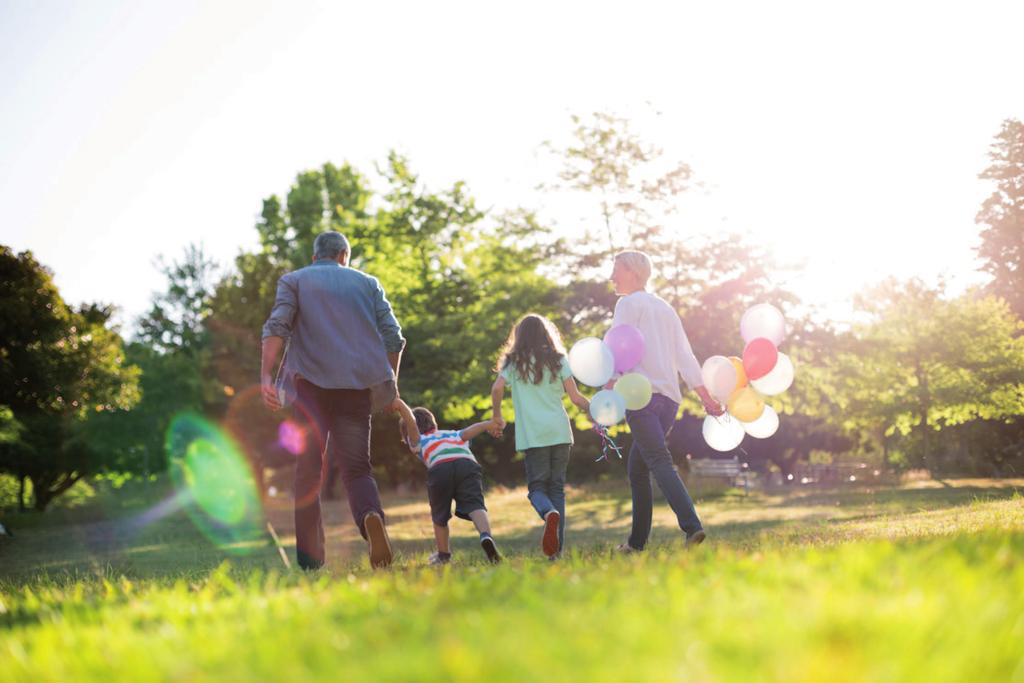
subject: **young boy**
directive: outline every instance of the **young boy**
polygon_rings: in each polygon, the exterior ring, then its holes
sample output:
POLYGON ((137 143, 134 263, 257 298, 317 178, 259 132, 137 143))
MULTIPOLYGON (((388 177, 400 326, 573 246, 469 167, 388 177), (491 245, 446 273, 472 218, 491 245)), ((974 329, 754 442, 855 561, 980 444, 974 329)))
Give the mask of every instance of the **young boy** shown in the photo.
POLYGON ((451 516, 451 502, 455 501, 455 515, 473 522, 480 535, 481 546, 490 562, 497 563, 501 558, 491 534, 482 488, 482 470, 469 448, 468 441, 494 426, 493 420, 474 424, 462 430, 438 430, 435 418, 428 409, 421 407, 412 409, 399 399, 400 431, 403 441, 413 453, 418 455, 428 468, 427 479, 428 496, 438 551, 430 556, 428 563, 432 565, 447 564, 451 558, 448 523, 451 516))

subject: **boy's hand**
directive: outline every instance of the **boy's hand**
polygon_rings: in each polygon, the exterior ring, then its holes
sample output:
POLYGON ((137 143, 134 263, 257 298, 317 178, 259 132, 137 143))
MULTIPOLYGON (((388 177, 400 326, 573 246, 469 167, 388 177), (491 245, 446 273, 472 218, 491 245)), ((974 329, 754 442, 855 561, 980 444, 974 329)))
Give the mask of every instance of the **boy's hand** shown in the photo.
POLYGON ((490 422, 490 424, 487 429, 488 433, 494 438, 501 438, 506 422, 500 418, 493 418, 490 422))

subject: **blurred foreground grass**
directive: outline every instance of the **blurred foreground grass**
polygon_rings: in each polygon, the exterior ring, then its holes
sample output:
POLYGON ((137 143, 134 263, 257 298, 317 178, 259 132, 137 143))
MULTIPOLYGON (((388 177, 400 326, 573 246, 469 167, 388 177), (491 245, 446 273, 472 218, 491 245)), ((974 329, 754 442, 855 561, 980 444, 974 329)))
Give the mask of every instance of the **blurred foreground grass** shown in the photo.
MULTIPOLYGON (((198 535, 180 513, 165 517, 123 539, 117 535, 146 508, 107 509, 82 524, 33 518, 0 544, 0 677, 3 681, 178 680, 395 680, 511 681, 561 679, 596 681, 779 681, 976 680, 1024 681, 1024 503, 1016 482, 978 480, 923 484, 916 488, 797 492, 722 497, 697 503, 712 536, 697 552, 684 553, 667 507, 658 507, 653 547, 643 555, 619 557, 609 551, 629 529, 629 500, 619 486, 576 489, 570 493, 570 554, 553 564, 538 554, 539 526, 521 490, 488 492, 496 536, 509 561, 497 568, 484 565, 468 523, 456 522, 456 563, 441 571, 423 568, 431 532, 425 504, 418 496, 388 500, 391 530, 400 555, 393 571, 371 573, 339 503, 331 505, 328 570, 309 576, 286 572, 269 545, 232 559, 198 535)), ((268 514, 288 542, 290 514, 284 505, 268 514)))

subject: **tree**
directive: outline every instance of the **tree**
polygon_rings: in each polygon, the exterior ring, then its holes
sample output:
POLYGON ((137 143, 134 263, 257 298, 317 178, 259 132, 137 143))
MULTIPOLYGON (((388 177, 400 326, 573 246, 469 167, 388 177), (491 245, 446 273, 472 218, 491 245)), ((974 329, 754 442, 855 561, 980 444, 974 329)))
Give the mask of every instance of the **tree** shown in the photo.
POLYGON ((208 371, 211 364, 210 334, 205 323, 211 312, 211 299, 217 267, 204 253, 201 247, 189 245, 179 260, 168 262, 162 257, 157 261, 167 280, 166 289, 154 296, 150 311, 139 319, 137 339, 126 347, 127 361, 141 369, 140 384, 141 399, 131 410, 99 414, 89 423, 89 441, 105 450, 112 464, 120 472, 147 475, 165 470, 167 464, 164 439, 171 421, 176 414, 187 411, 212 413, 219 410, 224 401, 223 385, 210 376, 208 371))
POLYGON ((991 147, 989 155, 993 163, 979 176, 983 179, 994 181, 996 188, 992 195, 986 199, 975 221, 983 226, 978 254, 983 261, 983 269, 992 275, 991 291, 1009 302, 1011 308, 1019 318, 1024 318, 1024 123, 1012 118, 1003 122, 1002 128, 991 147))
MULTIPOLYGON (((351 265, 381 280, 408 341, 401 368, 401 393, 410 403, 428 405, 446 426, 479 419, 489 408, 488 396, 495 357, 513 322, 528 310, 555 315, 562 295, 555 283, 538 272, 557 244, 530 212, 514 211, 491 218, 479 209, 464 182, 439 191, 424 186, 406 159, 392 152, 378 170, 384 189, 375 195, 365 177, 349 165, 327 165, 299 174, 285 203, 273 196, 266 199, 257 225, 262 247, 260 253, 239 255, 235 271, 219 282, 212 300, 213 313, 208 321, 213 347, 211 373, 226 385, 240 389, 227 411, 227 424, 258 464, 277 465, 290 461, 276 441, 281 414, 269 420, 255 393, 244 388, 254 384, 258 375, 260 330, 272 306, 277 279, 286 271, 308 265, 315 235, 331 228, 346 234, 352 246, 351 265)), ((400 446, 393 416, 374 418, 373 457, 392 485, 422 477, 422 466, 400 446)), ((508 440, 480 449, 480 457, 491 462, 490 474, 499 474, 512 463, 515 453, 508 440)))
POLYGON ((562 150, 547 142, 547 147, 562 160, 563 166, 558 175, 560 182, 550 185, 547 189, 575 191, 596 199, 607 242, 605 248, 596 248, 593 234, 589 231, 581 243, 590 245, 581 262, 588 267, 603 264, 611 254, 626 247, 639 248, 656 239, 661 230, 661 219, 674 210, 673 200, 690 187, 692 171, 686 163, 664 164, 664 150, 643 140, 632 131, 629 120, 604 112, 596 112, 587 119, 572 115, 574 141, 562 150))
POLYGON ((88 425, 97 414, 129 409, 138 399, 138 368, 125 363, 123 343, 116 329, 109 325, 112 308, 95 305, 67 306, 54 286, 50 272, 39 264, 29 251, 15 255, 7 246, 0 247, 0 298, 5 314, 0 324, 0 404, 8 407, 21 429, 15 438, 0 442, 0 468, 22 479, 26 477, 33 483, 35 509, 41 510, 85 476, 102 471, 109 466, 108 454, 87 439, 88 425))
POLYGON ((937 432, 978 420, 1015 422, 1024 414, 1024 324, 1014 316, 1004 301, 971 293, 949 300, 941 287, 933 290, 915 279, 905 283, 889 280, 860 298, 859 305, 871 320, 854 328, 849 346, 836 355, 834 373, 838 385, 837 396, 849 427, 878 431, 887 456, 901 466, 935 467, 935 458, 948 444, 938 442, 937 432))
POLYGON ((158 259, 158 265, 167 280, 167 291, 155 296, 149 312, 139 320, 139 341, 160 353, 177 352, 197 354, 207 345, 207 333, 204 323, 210 312, 210 300, 216 280, 217 264, 206 256, 201 246, 189 245, 180 261, 168 263, 162 257, 158 259))

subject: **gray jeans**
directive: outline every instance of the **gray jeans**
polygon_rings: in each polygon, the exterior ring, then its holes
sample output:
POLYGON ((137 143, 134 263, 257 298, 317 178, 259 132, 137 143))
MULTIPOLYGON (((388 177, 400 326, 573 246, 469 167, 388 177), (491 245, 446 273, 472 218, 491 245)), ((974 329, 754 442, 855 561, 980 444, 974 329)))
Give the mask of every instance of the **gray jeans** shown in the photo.
POLYGON ((525 462, 529 500, 542 519, 550 510, 557 510, 560 516, 559 531, 559 550, 561 550, 564 538, 565 514, 565 488, 566 472, 570 454, 571 444, 557 444, 557 445, 525 449, 525 462))

